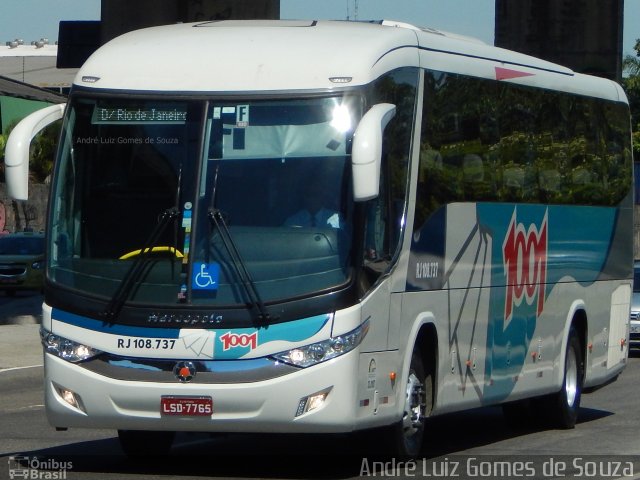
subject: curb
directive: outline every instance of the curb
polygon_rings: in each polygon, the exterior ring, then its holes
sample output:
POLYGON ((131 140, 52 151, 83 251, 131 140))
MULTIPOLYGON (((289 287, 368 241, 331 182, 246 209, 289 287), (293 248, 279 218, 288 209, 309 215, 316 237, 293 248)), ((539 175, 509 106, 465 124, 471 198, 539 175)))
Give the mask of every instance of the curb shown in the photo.
POLYGON ((42 321, 42 315, 17 315, 5 320, 0 327, 4 325, 32 325, 36 324, 40 325, 42 321))

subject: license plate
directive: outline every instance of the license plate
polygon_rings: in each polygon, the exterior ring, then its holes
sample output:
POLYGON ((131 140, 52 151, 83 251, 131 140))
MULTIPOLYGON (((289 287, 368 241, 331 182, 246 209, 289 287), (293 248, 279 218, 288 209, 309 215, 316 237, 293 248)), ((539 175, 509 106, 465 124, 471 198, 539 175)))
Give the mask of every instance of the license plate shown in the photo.
POLYGON ((213 412, 213 403, 211 397, 195 397, 173 396, 161 396, 161 415, 181 416, 185 416, 189 417, 194 416, 211 416, 213 412))

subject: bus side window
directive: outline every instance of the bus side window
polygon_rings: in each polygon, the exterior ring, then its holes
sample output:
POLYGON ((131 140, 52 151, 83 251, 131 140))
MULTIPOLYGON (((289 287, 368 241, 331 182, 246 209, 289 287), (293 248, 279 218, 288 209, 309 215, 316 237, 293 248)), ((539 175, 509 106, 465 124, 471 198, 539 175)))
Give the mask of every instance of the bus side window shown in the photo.
POLYGON ((386 220, 384 217, 384 211, 379 197, 369 201, 366 208, 365 237, 365 251, 364 253, 366 261, 374 261, 379 260, 384 253, 384 240, 386 233, 386 220))
POLYGON ((408 184, 408 174, 412 129, 415 119, 416 96, 419 74, 418 69, 412 67, 399 69, 381 77, 373 84, 370 93, 370 104, 389 103, 396 105, 396 114, 384 130, 382 161, 380 176, 380 192, 377 198, 368 202, 365 213, 364 258, 365 264, 374 281, 377 276, 387 270, 396 252, 403 228, 403 220, 408 184))

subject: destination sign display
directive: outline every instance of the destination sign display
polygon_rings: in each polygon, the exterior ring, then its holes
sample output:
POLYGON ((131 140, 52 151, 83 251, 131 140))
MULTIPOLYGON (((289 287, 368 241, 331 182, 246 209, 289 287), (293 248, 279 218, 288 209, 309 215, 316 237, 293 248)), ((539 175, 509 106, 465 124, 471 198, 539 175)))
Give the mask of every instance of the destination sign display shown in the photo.
POLYGON ((187 119, 187 112, 186 107, 182 108, 177 107, 169 108, 162 108, 148 107, 144 108, 124 107, 104 107, 96 106, 92 116, 92 124, 184 124, 187 119))

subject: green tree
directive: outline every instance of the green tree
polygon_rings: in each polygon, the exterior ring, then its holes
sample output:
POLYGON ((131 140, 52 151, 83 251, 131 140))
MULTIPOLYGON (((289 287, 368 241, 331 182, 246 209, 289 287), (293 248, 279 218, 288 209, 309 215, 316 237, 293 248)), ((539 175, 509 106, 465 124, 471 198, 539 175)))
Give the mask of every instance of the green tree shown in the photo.
MULTIPOLYGON (((57 121, 47 127, 37 135, 31 142, 29 158, 29 164, 30 180, 35 183, 43 183, 52 172, 55 154, 56 146, 61 126, 61 121, 57 121)), ((12 130, 20 120, 15 120, 9 124, 4 134, 0 134, 0 181, 5 182, 5 175, 4 152, 7 140, 12 130)))
POLYGON ((52 172, 56 151, 56 147, 61 127, 61 121, 58 121, 48 126, 35 137, 31 144, 30 153, 30 160, 29 169, 32 180, 37 183, 44 183, 52 172))
POLYGON ((623 60, 623 86, 627 94, 629 100, 632 119, 634 160, 640 161, 640 39, 637 39, 634 48, 637 55, 627 55, 623 60))

